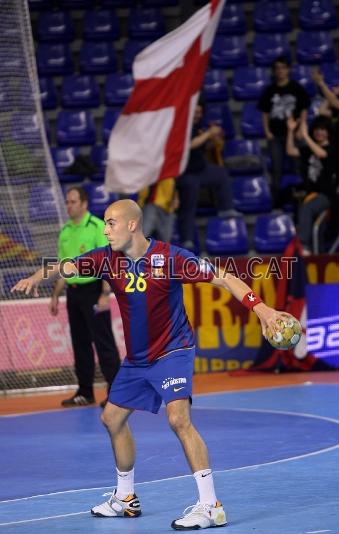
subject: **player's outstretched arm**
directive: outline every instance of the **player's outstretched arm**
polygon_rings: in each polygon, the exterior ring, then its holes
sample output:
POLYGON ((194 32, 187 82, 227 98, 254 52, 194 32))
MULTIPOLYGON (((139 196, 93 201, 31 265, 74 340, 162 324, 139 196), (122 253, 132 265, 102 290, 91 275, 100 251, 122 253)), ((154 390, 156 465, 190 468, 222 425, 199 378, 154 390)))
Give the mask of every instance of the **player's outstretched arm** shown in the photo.
POLYGON ((279 330, 279 326, 277 325, 277 321, 289 315, 284 312, 277 311, 274 309, 266 305, 260 298, 256 296, 249 286, 240 279, 228 273, 222 275, 219 270, 215 275, 211 283, 224 288, 231 292, 231 294, 241 302, 249 309, 252 309, 256 314, 260 320, 263 334, 265 336, 267 328, 270 328, 273 333, 275 333, 279 330))
MULTIPOLYGON (((50 279, 54 277, 58 274, 60 274, 60 262, 47 268, 44 266, 42 267, 32 275, 28 278, 22 279, 14 285, 11 289, 11 293, 14 293, 16 291, 22 292, 27 295, 31 294, 35 297, 39 297, 38 287, 42 280, 50 279)), ((74 263, 68 261, 62 263, 62 272, 64 276, 78 275, 78 271, 74 263)))

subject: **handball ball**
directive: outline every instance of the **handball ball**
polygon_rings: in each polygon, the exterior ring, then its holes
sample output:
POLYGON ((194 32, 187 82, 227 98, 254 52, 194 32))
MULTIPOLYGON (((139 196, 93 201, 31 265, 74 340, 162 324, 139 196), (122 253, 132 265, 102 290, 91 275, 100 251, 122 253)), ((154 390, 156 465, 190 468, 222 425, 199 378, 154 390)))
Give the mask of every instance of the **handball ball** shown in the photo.
POLYGON ((281 320, 279 319, 276 323, 280 329, 273 335, 269 327, 266 331, 266 337, 269 343, 275 348, 282 350, 287 350, 292 348, 296 346, 300 340, 302 335, 302 328, 300 322, 294 317, 291 315, 281 320))

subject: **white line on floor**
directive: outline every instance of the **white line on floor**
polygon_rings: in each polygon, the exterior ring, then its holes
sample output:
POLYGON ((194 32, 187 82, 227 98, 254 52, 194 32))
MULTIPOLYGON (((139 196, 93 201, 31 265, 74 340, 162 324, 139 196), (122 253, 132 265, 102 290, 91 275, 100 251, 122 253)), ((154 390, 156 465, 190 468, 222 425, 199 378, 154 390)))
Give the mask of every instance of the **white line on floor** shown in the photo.
POLYGON ((0 523, 0 526, 7 526, 15 524, 30 523, 28 522, 42 521, 52 519, 61 518, 86 514, 90 513, 89 509, 88 511, 71 513, 67 514, 58 515, 45 517, 31 519, 15 521, 13 522, 0 523))

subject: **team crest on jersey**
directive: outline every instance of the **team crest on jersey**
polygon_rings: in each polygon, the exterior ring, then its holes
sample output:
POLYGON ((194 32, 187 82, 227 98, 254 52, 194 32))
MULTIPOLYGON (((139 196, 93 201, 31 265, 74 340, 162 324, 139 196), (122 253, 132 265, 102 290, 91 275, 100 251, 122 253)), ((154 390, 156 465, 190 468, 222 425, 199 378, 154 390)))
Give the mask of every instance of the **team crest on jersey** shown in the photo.
POLYGON ((161 277, 160 278, 165 276, 163 269, 165 262, 165 258, 163 254, 152 254, 151 257, 152 276, 153 276, 157 278, 161 277))

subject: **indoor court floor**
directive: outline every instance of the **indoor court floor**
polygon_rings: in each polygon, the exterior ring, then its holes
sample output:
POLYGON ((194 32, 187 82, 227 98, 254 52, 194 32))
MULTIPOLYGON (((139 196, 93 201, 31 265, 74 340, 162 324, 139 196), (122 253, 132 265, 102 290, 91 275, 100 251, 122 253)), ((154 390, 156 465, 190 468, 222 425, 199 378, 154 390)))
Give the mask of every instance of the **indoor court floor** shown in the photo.
MULTIPOLYGON (((196 377, 192 412, 193 420, 208 444, 218 497, 227 511, 229 524, 217 530, 231 534, 339 534, 339 376, 337 372, 274 376, 230 377, 225 374, 196 377)), ((156 415, 139 412, 133 414, 130 420, 137 444, 136 491, 141 501, 143 514, 138 518, 105 519, 92 517, 89 512, 90 508, 106 499, 115 484, 115 470, 108 437, 100 421, 100 407, 67 409, 51 409, 13 414, 15 403, 29 410, 30 398, 0 399, 1 414, 0 423, 0 532, 17 533, 83 533, 156 534, 173 532, 170 526, 172 520, 180 516, 186 506, 196 503, 197 495, 194 481, 191 477, 178 441, 168 428, 164 408, 156 415)))

